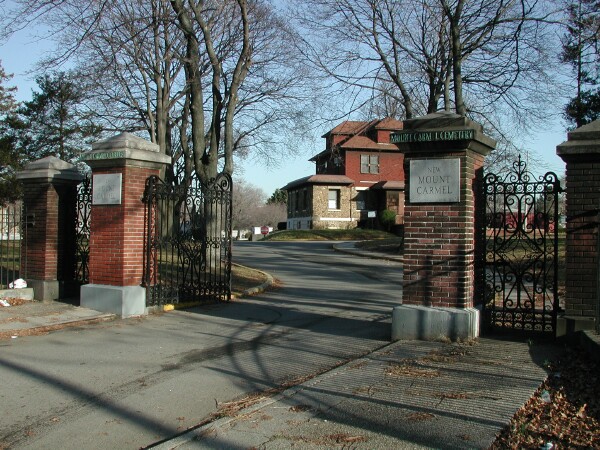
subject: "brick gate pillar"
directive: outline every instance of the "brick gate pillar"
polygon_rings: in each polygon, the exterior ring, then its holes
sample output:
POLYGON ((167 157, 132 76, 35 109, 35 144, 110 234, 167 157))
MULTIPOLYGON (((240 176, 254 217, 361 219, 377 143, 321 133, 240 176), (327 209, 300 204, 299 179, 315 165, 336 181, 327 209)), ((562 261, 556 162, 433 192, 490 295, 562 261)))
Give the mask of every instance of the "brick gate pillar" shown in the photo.
POLYGON ((147 178, 152 175, 159 175, 161 169, 172 161, 170 157, 159 153, 159 146, 129 133, 123 133, 106 140, 93 144, 92 151, 84 155, 84 159, 92 169, 92 199, 90 233, 89 284, 81 287, 81 306, 126 317, 146 314, 146 292, 142 286, 144 257, 145 207, 142 199, 147 178))
POLYGON ((70 281, 74 278, 75 259, 74 239, 76 222, 77 185, 84 179, 75 166, 52 156, 50 156, 27 164, 17 176, 23 186, 26 217, 24 246, 21 257, 21 276, 26 278, 29 287, 33 287, 35 300, 48 301, 63 297, 70 281))
POLYGON ((599 248, 598 225, 600 214, 600 119, 568 133, 568 141, 557 146, 556 153, 566 162, 566 250, 565 313, 563 317, 559 317, 557 324, 557 336, 575 331, 594 328, 595 318, 599 307, 600 289, 599 248))
POLYGON ((479 311, 474 308, 475 282, 475 258, 477 182, 483 178, 483 164, 485 156, 495 147, 495 141, 483 134, 481 125, 453 113, 439 112, 404 122, 404 130, 393 134, 392 140, 405 155, 404 163, 405 179, 403 294, 402 305, 393 309, 392 339, 415 339, 430 340, 442 338, 459 339, 473 338, 479 335, 479 311))

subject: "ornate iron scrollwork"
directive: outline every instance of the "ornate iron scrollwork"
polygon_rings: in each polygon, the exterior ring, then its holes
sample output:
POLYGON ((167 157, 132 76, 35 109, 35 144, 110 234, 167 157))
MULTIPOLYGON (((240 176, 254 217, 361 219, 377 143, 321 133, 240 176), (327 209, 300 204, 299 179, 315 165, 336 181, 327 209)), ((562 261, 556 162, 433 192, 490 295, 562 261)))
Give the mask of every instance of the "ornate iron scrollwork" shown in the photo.
POLYGON ((511 171, 504 176, 488 173, 484 178, 484 194, 486 199, 485 280, 484 323, 493 329, 550 332, 555 331, 557 314, 559 310, 558 289, 558 239, 559 195, 562 191, 558 177, 551 171, 537 178, 528 171, 526 163, 519 156, 511 171))
POLYGON ((152 305, 179 302, 205 302, 231 299, 231 276, 232 180, 228 174, 220 174, 204 186, 196 179, 188 186, 167 184, 156 177, 151 177, 147 180, 144 198, 146 205, 146 244, 144 284, 148 291, 148 303, 152 305))
POLYGON ((75 257, 74 280, 80 284, 86 284, 89 280, 89 272, 88 268, 90 248, 90 229, 92 194, 92 187, 91 178, 88 174, 77 187, 77 195, 75 223, 75 257))

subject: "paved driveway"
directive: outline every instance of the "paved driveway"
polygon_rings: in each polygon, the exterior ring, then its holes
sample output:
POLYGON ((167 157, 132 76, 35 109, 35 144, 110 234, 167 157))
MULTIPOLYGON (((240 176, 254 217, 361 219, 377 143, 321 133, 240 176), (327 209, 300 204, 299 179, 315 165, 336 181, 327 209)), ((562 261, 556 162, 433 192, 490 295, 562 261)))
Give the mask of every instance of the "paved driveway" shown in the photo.
POLYGON ((0 448, 138 448, 169 437, 199 423, 209 415, 236 398, 308 377, 375 350, 389 342, 391 310, 400 297, 401 266, 392 262, 358 258, 333 252, 329 244, 309 242, 281 243, 236 243, 233 261, 268 271, 279 281, 281 288, 231 304, 216 305, 56 332, 46 335, 0 342, 0 404, 3 420, 0 424, 0 448))

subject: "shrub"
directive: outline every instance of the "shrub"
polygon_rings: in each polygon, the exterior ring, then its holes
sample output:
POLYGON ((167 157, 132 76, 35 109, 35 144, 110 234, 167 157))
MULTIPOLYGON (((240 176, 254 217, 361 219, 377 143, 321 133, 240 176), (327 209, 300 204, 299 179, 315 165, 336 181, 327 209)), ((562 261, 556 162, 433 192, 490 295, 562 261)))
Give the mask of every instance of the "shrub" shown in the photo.
POLYGON ((392 210, 386 209, 381 212, 380 217, 380 221, 383 227, 386 231, 390 231, 395 224, 396 218, 396 212, 392 210))

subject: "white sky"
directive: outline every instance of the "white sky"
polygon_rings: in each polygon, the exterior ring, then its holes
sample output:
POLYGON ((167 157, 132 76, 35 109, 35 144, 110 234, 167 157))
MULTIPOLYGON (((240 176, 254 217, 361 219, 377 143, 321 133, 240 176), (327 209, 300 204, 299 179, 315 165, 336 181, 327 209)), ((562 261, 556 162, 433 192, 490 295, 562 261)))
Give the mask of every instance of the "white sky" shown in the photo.
MULTIPOLYGON (((8 86, 17 86, 18 90, 16 97, 19 101, 31 100, 31 91, 37 88, 34 78, 30 73, 33 69, 35 64, 49 48, 43 41, 30 37, 24 32, 19 32, 0 47, 0 59, 6 72, 15 75, 8 86)), ((319 139, 314 148, 306 150, 295 156, 289 155, 276 167, 268 167, 264 162, 257 158, 248 160, 243 162, 244 169, 242 174, 237 172, 236 176, 241 177, 249 183, 262 188, 269 197, 276 188, 281 188, 289 182, 308 175, 314 174, 315 165, 307 160, 316 153, 324 149, 324 139, 319 139)), ((564 163, 556 154, 556 146, 567 140, 567 134, 561 121, 557 118, 550 130, 542 130, 538 133, 523 139, 523 148, 527 151, 537 155, 542 160, 543 164, 537 171, 541 174, 547 171, 554 171, 559 177, 564 174, 564 163)), ((318 135, 322 135, 329 130, 324 129, 318 135)))

